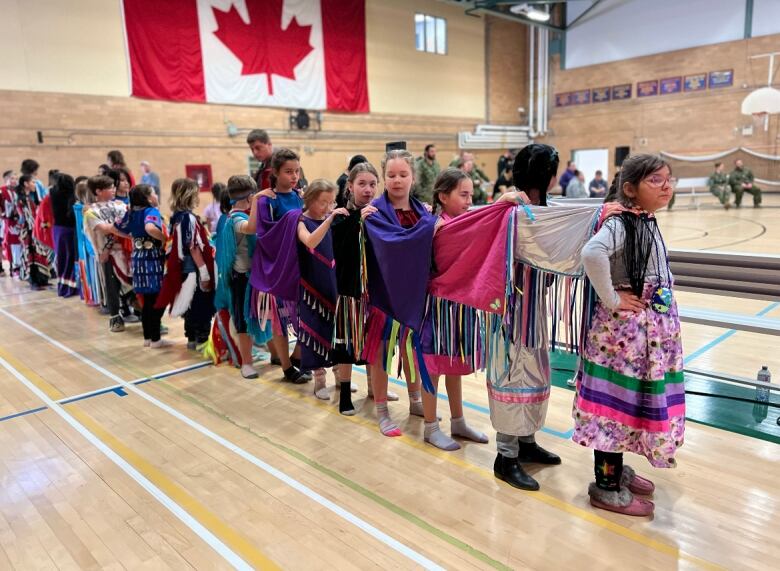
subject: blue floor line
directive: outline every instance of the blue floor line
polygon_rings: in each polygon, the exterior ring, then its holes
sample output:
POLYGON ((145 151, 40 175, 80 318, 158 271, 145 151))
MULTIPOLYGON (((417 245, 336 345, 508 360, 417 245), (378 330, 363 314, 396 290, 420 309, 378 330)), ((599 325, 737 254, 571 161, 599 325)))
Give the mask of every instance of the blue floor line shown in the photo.
MULTIPOLYGON (((213 365, 210 361, 202 363, 198 363, 189 367, 173 372, 169 372, 134 381, 128 384, 136 386, 157 380, 161 380, 170 377, 202 368, 213 365)), ((86 395, 79 396, 57 402, 63 405, 72 403, 104 395, 109 393, 113 393, 120 397, 124 397, 129 394, 121 386, 117 387, 109 387, 100 391, 86 395)), ((2 417, 0 417, 0 422, 27 415, 43 411, 49 408, 44 406, 2 417)))
MULTIPOLYGON (((700 357, 731 337, 738 332, 736 331, 738 330, 730 329, 684 358, 684 362, 688 363, 700 357)), ((780 302, 774 302, 755 314, 756 318, 763 316, 780 306, 780 302)))
POLYGON ((0 422, 27 415, 43 411, 49 407, 44 406, 22 412, 17 413, 0 418, 0 422))
MULTIPOLYGON (((563 439, 570 439, 574 432, 573 428, 565 432, 559 431, 546 427, 542 427, 541 431, 563 439)), ((466 408, 488 415, 490 414, 489 408, 464 400, 462 405, 466 408)), ((406 382, 393 377, 388 377, 388 381, 396 385, 405 387, 407 386, 406 382)), ((448 402, 447 394, 437 393, 437 397, 441 400, 448 402)), ((358 366, 353 366, 353 369, 366 375, 366 369, 358 366)))

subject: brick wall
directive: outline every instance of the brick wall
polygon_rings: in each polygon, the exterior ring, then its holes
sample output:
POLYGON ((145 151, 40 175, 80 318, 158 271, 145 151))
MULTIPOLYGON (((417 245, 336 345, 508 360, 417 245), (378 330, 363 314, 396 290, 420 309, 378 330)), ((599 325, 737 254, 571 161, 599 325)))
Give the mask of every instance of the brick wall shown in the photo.
POLYGON ((528 29, 526 25, 509 21, 505 19, 488 16, 485 21, 486 31, 486 84, 488 104, 487 117, 490 124, 521 124, 521 118, 517 110, 519 106, 528 109, 528 29))
MULTIPOLYGON (((17 169, 23 158, 35 158, 41 165, 39 176, 45 180, 48 169, 57 168, 75 175, 95 173, 98 165, 106 161, 106 151, 116 148, 122 150, 133 173, 140 178, 140 160, 149 160, 161 177, 165 202, 171 181, 185 174, 185 164, 211 163, 214 181, 225 181, 231 174, 246 173, 249 152, 245 141, 247 131, 252 128, 270 129, 274 145, 291 147, 302 155, 302 165, 308 180, 323 176, 335 181, 354 153, 363 153, 378 167, 385 143, 390 140, 407 140, 412 153, 420 154, 425 144, 432 142, 437 145, 441 162, 448 162, 457 152, 457 131, 470 129, 484 120, 480 115, 470 119, 383 114, 353 115, 326 113, 322 115, 323 131, 289 131, 288 111, 269 108, 163 102, 132 98, 16 91, 0 91, 0 107, 4 112, 0 121, 0 169, 17 169), (228 136, 225 124, 229 120, 242 131, 234 138, 228 136), (44 144, 37 144, 36 133, 43 132, 44 144)), ((499 151, 477 151, 477 161, 492 177, 499 151)), ((210 201, 210 196, 204 196, 204 205, 210 201)))
MULTIPOLYGON (((614 162, 614 147, 628 145, 634 152, 653 152, 664 151, 682 154, 707 154, 741 146, 772 154, 778 154, 778 116, 772 117, 770 131, 754 130, 753 136, 742 136, 742 127, 752 124, 752 118, 741 115, 740 106, 744 97, 754 89, 766 85, 768 59, 747 61, 749 55, 777 50, 780 40, 780 34, 695 48, 569 70, 560 70, 557 55, 551 65, 551 106, 549 116, 550 134, 538 140, 556 146, 565 160, 574 149, 609 148, 611 166, 614 162), (727 69, 734 69, 734 86, 704 91, 636 98, 636 82, 727 69), (554 94, 623 83, 633 83, 633 96, 630 100, 554 108, 554 94)), ((711 169, 711 163, 701 165, 704 174, 711 169)), ((780 77, 776 75, 776 86, 780 77)))

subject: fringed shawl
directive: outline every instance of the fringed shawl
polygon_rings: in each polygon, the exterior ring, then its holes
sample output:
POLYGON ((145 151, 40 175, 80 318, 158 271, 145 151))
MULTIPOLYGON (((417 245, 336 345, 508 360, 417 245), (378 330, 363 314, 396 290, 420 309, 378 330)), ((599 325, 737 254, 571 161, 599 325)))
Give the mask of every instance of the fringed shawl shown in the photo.
POLYGON ((553 333, 549 338, 553 347, 560 335, 570 344, 576 345, 576 319, 573 315, 582 268, 579 259, 581 249, 590 237, 598 208, 594 206, 562 206, 514 208, 498 204, 459 217, 442 228, 434 241, 436 273, 431 282, 426 318, 425 352, 445 356, 470 364, 475 369, 487 368, 488 378, 499 377, 506 369, 509 344, 516 343, 531 348, 540 348, 549 316, 553 318, 553 333), (490 277, 488 282, 480 273, 490 277))
MULTIPOLYGON (((300 282, 298 304, 298 337, 302 345, 301 364, 304 369, 314 369, 334 365, 332 352, 333 346, 334 316, 338 297, 332 239, 330 230, 315 249, 310 249, 298 240, 297 248, 300 273, 300 282)), ((309 232, 315 231, 323 222, 302 216, 300 220, 304 223, 309 232)))
POLYGON ((379 210, 365 219, 366 244, 367 285, 370 303, 403 325, 420 332, 425 307, 426 289, 429 276, 432 246, 436 217, 431 215, 419 201, 410 196, 410 206, 420 220, 413 227, 405 229, 400 224, 386 193, 371 203, 379 210))
POLYGON ((363 258, 363 228, 360 211, 351 200, 347 207, 350 211, 349 217, 339 217, 333 222, 331 229, 338 296, 336 305, 335 326, 333 333, 334 359, 336 363, 360 363, 364 344, 368 305, 367 293, 364 289, 363 258))
POLYGON ((258 291, 272 294, 282 301, 296 301, 298 297, 298 286, 300 279, 297 251, 297 225, 302 211, 297 209, 287 212, 277 221, 273 221, 270 199, 261 195, 258 204, 257 238, 250 277, 251 286, 258 291))

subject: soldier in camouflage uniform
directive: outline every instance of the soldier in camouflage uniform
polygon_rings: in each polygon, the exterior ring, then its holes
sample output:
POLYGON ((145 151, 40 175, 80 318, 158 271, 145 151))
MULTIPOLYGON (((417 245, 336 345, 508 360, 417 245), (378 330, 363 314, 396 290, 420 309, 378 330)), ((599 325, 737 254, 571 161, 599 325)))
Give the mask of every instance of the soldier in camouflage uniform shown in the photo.
POLYGON ((451 161, 450 166, 464 171, 472 179, 474 190, 472 201, 473 205, 482 205, 487 204, 487 194, 482 188, 483 183, 491 181, 487 176, 476 164, 474 160, 474 156, 471 152, 462 151, 460 156, 451 161))
POLYGON ((719 162, 715 164, 715 170, 708 180, 708 185, 710 192, 718 198, 725 209, 730 209, 730 194, 731 188, 729 182, 729 177, 724 171, 724 167, 723 163, 719 162))
POLYGON ((433 191, 434 183, 442 168, 436 160, 436 147, 432 144, 428 144, 425 148, 424 155, 417 158, 415 162, 415 185, 412 192, 413 196, 422 202, 433 205, 433 191))
POLYGON ((754 207, 760 207, 762 199, 760 188, 753 184, 754 176, 751 170, 743 166, 743 161, 739 159, 735 161, 735 169, 729 174, 729 183, 735 195, 735 206, 740 209, 743 193, 752 194, 753 198, 754 207))

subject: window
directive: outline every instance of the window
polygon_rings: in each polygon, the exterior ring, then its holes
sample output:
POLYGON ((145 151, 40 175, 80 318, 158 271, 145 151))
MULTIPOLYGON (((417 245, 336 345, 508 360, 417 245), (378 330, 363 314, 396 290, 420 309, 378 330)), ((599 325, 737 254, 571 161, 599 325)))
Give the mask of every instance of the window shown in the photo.
POLYGON ((446 21, 445 19, 419 13, 415 13, 415 32, 416 50, 443 55, 447 54, 447 40, 446 21))

